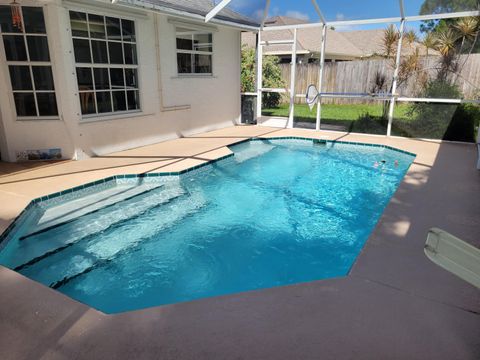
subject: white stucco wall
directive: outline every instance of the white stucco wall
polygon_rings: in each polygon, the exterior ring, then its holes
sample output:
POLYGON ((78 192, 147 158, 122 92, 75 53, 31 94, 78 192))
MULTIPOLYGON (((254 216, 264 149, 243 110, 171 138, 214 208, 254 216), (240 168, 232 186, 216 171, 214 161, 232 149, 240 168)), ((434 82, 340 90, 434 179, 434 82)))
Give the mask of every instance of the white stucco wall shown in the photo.
MULTIPOLYGON (((65 158, 70 158, 97 155, 158 142, 163 140, 228 126, 238 122, 240 117, 240 30, 219 26, 213 34, 213 76, 199 76, 177 77, 175 30, 175 25, 171 23, 173 18, 149 12, 124 10, 120 7, 107 4, 93 7, 92 2, 52 0, 44 3, 44 9, 60 117, 56 120, 40 120, 18 121, 16 118, 8 70, 2 45, 0 56, 0 113, 7 142, 7 151, 2 151, 2 160, 15 161, 17 152, 30 149, 61 148, 65 158), (128 115, 122 114, 85 120, 80 114, 73 50, 69 22, 69 9, 133 19, 136 23, 140 92, 142 112, 128 115), (157 45, 160 59, 157 63, 157 45)), ((22 5, 38 5, 38 1, 22 0, 22 5)), ((12 2, 0 0, 0 5, 12 2)))

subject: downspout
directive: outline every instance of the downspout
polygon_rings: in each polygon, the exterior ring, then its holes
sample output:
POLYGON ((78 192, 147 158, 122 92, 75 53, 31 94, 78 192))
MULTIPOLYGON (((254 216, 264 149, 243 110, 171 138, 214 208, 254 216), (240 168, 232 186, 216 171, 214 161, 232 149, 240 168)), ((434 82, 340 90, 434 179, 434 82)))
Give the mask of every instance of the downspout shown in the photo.
POLYGON ((191 106, 187 104, 183 105, 165 106, 163 100, 163 89, 161 71, 161 58, 159 33, 158 18, 158 14, 154 13, 153 14, 154 19, 155 43, 157 70, 158 93, 160 108, 160 112, 166 112, 183 110, 187 110, 191 109, 191 106))

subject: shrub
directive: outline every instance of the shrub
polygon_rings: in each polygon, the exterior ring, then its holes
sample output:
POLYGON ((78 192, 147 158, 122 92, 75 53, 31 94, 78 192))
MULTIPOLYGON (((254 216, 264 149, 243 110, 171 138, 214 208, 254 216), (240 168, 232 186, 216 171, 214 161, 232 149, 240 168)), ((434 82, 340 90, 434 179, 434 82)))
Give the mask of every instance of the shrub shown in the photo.
MULTIPOLYGON (((244 46, 242 48, 241 77, 241 92, 255 92, 256 76, 256 56, 255 49, 244 46)), ((267 88, 282 88, 285 86, 282 78, 281 70, 278 64, 279 60, 278 57, 272 56, 265 56, 263 60, 263 86, 267 88)), ((262 102, 264 108, 271 108, 278 107, 281 97, 280 93, 263 93, 262 102)))
POLYGON ((372 116, 367 112, 360 116, 357 120, 352 122, 349 129, 349 132, 363 133, 384 135, 386 132, 388 120, 382 117, 378 117, 372 116))
MULTIPOLYGON (((269 88, 281 88, 285 87, 282 77, 281 69, 278 65, 279 61, 278 57, 274 56, 265 56, 263 60, 263 83, 264 87, 269 88)), ((278 107, 281 98, 281 94, 277 93, 263 93, 262 100, 262 106, 265 108, 274 108, 278 107)))
POLYGON ((241 92, 255 92, 256 76, 256 56, 254 48, 249 48, 245 45, 243 45, 241 55, 242 56, 241 61, 241 92))
POLYGON ((453 115, 451 122, 449 124, 443 137, 444 140, 458 141, 469 142, 475 142, 476 137, 475 134, 476 127, 478 127, 480 116, 480 112, 478 107, 468 104, 463 104, 458 107, 453 115))
MULTIPOLYGON (((478 124, 479 114, 478 108, 473 106, 449 104, 423 103, 418 103, 411 106, 409 114, 414 120, 407 124, 403 124, 402 128, 409 136, 414 137, 438 139, 469 142, 474 141, 475 135, 475 124, 478 124)), ((427 98, 448 98, 452 99, 461 98, 462 96, 457 86, 442 80, 437 79, 428 83, 424 91, 420 96, 427 98)))

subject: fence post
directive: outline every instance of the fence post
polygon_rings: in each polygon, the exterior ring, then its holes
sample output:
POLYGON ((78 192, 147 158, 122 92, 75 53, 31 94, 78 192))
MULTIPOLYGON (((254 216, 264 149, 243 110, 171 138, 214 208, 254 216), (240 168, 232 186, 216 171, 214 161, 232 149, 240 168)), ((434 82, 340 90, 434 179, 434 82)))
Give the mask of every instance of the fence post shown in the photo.
POLYGON ((387 136, 390 137, 391 135, 391 131, 394 113, 395 105, 395 96, 397 88, 399 69, 401 58, 402 45, 403 41, 405 25, 405 20, 406 19, 402 18, 400 26, 400 34, 398 42, 395 67, 393 78, 392 88, 391 95, 391 100, 389 106, 388 119, 387 132, 387 136))
POLYGON ((296 74, 296 61, 297 39, 297 30, 295 27, 294 32, 294 36, 292 48, 291 65, 291 70, 290 93, 290 100, 289 115, 287 123, 287 128, 293 128, 294 115, 295 101, 295 96, 296 74))
MULTIPOLYGON (((325 23, 322 28, 321 54, 319 68, 318 91, 322 94, 323 78, 324 67, 325 55, 325 48, 327 32, 327 27, 325 23)), ((321 126, 321 104, 322 100, 321 96, 320 96, 317 101, 316 125, 316 130, 319 131, 321 126)))

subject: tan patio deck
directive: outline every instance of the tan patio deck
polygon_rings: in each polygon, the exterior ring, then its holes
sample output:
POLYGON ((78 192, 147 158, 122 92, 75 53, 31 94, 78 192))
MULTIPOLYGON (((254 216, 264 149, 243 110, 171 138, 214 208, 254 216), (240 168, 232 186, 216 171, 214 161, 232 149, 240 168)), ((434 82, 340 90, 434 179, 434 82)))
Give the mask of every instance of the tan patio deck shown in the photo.
POLYGON ((195 136, 173 140, 81 161, 66 161, 50 163, 46 162, 35 162, 16 164, 0 162, 0 203, 9 205, 0 207, 0 234, 32 199, 67 189, 96 180, 119 174, 137 174, 155 172, 167 172, 180 171, 210 160, 214 160, 231 153, 227 146, 251 137, 294 136, 304 136, 316 138, 337 139, 347 141, 387 144, 419 154, 416 163, 411 169, 417 172, 416 168, 422 164, 432 166, 439 148, 438 143, 381 137, 374 137, 331 132, 316 132, 298 129, 289 130, 264 127, 248 126, 237 126, 195 136))
POLYGON ((478 290, 429 262, 423 254, 423 246, 428 229, 436 225, 480 247, 480 172, 475 169, 476 149, 471 145, 295 129, 291 130, 252 126, 238 126, 77 162, 37 163, 19 165, 0 163, 0 232, 10 224, 31 199, 116 174, 178 171, 229 154, 227 145, 252 137, 298 136, 384 144, 415 153, 417 157, 369 239, 348 277, 231 295, 107 316, 5 268, 0 267, 0 346, 5 359, 36 358, 140 358, 185 359, 264 358, 268 359, 321 358, 476 359, 480 357, 480 294, 478 290))

